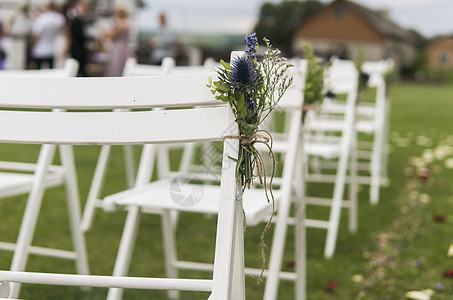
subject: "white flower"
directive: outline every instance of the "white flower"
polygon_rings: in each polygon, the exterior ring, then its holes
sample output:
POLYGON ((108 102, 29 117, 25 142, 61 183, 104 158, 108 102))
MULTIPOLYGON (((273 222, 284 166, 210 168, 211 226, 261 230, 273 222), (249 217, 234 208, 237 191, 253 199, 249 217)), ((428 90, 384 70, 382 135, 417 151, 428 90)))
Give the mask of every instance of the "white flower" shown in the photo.
POLYGON ((449 169, 453 169, 453 158, 450 158, 446 159, 444 163, 445 163, 445 167, 449 169))
POLYGON ((447 254, 448 257, 453 257, 453 245, 452 243, 449 247, 447 254))
POLYGON ((419 199, 421 203, 426 204, 430 202, 431 198, 428 194, 423 193, 423 194, 420 195, 419 199))
POLYGON ((358 274, 354 274, 356 275, 353 275, 351 279, 352 279, 352 281, 356 283, 360 283, 363 282, 363 278, 364 279, 362 275, 358 274))
POLYGON ((419 291, 411 291, 406 293, 406 298, 416 300, 430 300, 432 295, 433 295, 434 291, 430 289, 425 289, 427 290, 419 291))

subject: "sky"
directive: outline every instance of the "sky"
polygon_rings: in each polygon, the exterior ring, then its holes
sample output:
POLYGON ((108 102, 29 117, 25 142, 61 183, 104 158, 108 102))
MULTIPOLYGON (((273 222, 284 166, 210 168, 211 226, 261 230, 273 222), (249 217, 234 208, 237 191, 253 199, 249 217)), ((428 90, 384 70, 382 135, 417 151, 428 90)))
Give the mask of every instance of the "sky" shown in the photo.
MULTIPOLYGON (((246 34, 251 32, 258 17, 260 7, 265 2, 282 2, 280 0, 165 0, 143 0, 148 6, 136 17, 136 23, 140 28, 155 30, 157 26, 157 15, 161 12, 165 12, 168 17, 170 27, 177 32, 182 33, 211 34, 246 34)), ((353 1, 374 9, 389 9, 391 19, 402 27, 416 29, 428 38, 440 34, 453 34, 453 0, 355 0, 353 1)), ((322 0, 323 3, 330 3, 330 0, 322 0)))

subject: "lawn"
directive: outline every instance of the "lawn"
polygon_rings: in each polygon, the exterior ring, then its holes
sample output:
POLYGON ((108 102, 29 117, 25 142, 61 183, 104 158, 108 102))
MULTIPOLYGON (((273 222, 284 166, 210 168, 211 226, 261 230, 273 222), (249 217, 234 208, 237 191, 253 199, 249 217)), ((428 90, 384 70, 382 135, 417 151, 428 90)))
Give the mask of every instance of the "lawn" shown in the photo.
MULTIPOLYGON (((438 85, 394 84, 391 91, 391 125, 389 167, 390 186, 382 188, 379 205, 369 205, 367 188, 363 187, 360 192, 359 231, 354 234, 349 233, 344 218, 340 228, 336 253, 332 259, 323 259, 325 231, 312 229, 308 231, 308 299, 404 299, 408 291, 432 290, 431 299, 453 299, 453 280, 443 273, 453 268, 453 259, 446 254, 453 241, 453 186, 450 179, 453 175, 453 130, 449 129, 451 113, 453 109, 453 86, 438 85)), ((111 275, 125 217, 123 212, 108 213, 98 210, 93 227, 86 235, 92 274, 111 275)), ((34 244, 71 248, 63 188, 54 188, 46 192, 34 244)), ((183 214, 178 229, 178 253, 180 257, 209 262, 212 258, 213 248, 211 240, 215 233, 215 218, 183 214)), ((164 276, 159 215, 145 215, 142 221, 130 274, 137 276, 155 275, 164 276)), ((25 285, 20 296, 27 299, 105 299, 106 289, 93 289, 87 292, 76 288, 25 285)), ((13 242, 16 237, 26 197, 22 196, 0 201, 0 234, 4 240, 13 242)), ((75 150, 82 199, 86 198, 99 148, 77 146, 75 150)), ((125 185, 121 147, 116 147, 103 193, 108 194, 123 189, 125 185)), ((30 255, 27 270, 36 271, 74 273, 73 262, 30 255)), ((246 229, 246 265, 260 267, 258 244, 263 225, 246 229)), ((0 149, 3 157, 26 161, 36 159, 37 147, 2 145, 0 149)), ((127 290, 124 299, 166 299, 166 292, 127 290)), ((256 285, 256 278, 247 278, 247 299, 258 299, 262 297, 263 288, 256 285)), ((280 282, 279 299, 293 299, 293 284, 289 282, 280 282)), ((285 269, 292 270, 292 230, 290 230, 286 256, 284 260, 285 269)), ((13 254, 1 251, 0 256, 0 269, 8 269, 13 254)), ((182 293, 181 299, 204 299, 208 294, 182 293)), ((200 274, 185 274, 193 277, 200 274)))

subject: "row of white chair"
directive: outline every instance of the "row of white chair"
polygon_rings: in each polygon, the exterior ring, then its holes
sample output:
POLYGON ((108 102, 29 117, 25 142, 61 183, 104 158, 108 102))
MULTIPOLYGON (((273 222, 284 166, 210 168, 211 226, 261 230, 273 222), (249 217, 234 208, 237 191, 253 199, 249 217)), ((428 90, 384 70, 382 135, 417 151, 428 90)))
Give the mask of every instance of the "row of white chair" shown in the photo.
MULTIPOLYGON (((327 229, 325 256, 330 258, 334 253, 340 217, 341 207, 347 207, 350 211, 350 230, 357 230, 357 192, 354 180, 357 167, 355 153, 355 121, 357 82, 349 79, 341 84, 346 69, 342 69, 339 76, 335 74, 335 67, 330 72, 331 88, 338 93, 348 93, 346 110, 342 109, 342 125, 338 126, 338 121, 325 117, 333 113, 323 106, 321 116, 310 115, 302 127, 303 84, 304 84, 306 63, 302 60, 295 73, 296 82, 280 103, 280 107, 288 113, 288 129, 283 140, 275 139, 274 152, 282 152, 283 171, 280 180, 280 187, 276 193, 276 226, 272 243, 269 268, 266 272, 267 280, 265 294, 265 299, 277 299, 278 282, 281 278, 295 280, 297 299, 305 299, 305 226, 327 229), (329 159, 336 158, 337 167, 333 196, 328 199, 306 198, 309 204, 318 204, 331 206, 331 213, 328 221, 304 219, 305 212, 304 201, 304 181, 319 180, 323 175, 308 174, 304 179, 303 168, 306 155, 322 157, 329 159), (292 274, 281 270, 287 228, 288 224, 296 224, 296 272, 292 274), (327 131, 340 132, 340 141, 330 142, 327 131), (351 185, 349 202, 342 199, 347 182, 351 185), (291 200, 295 201, 295 219, 289 218, 291 200), (306 141, 302 142, 302 128, 305 130, 304 137, 306 141)), ((162 228, 165 240, 167 273, 167 277, 177 277, 177 268, 214 271, 214 283, 224 285, 223 279, 216 280, 216 264, 211 265, 178 261, 174 241, 176 225, 171 215, 171 211, 184 211, 214 214, 222 215, 217 196, 221 187, 204 185, 205 198, 195 207, 189 208, 175 205, 169 193, 171 182, 175 175, 169 172, 163 172, 158 181, 149 184, 154 160, 158 157, 159 162, 164 160, 166 151, 160 151, 165 147, 154 145, 145 146, 140 160, 138 174, 132 189, 108 197, 103 202, 98 198, 110 150, 111 140, 103 146, 94 177, 93 183, 84 212, 84 217, 81 228, 84 232, 91 226, 95 207, 102 204, 109 209, 119 208, 128 210, 128 216, 113 276, 123 278, 127 274, 141 213, 145 210, 162 213, 162 228), (156 152, 163 153, 160 157, 156 156, 156 152), (150 198, 159 198, 154 201, 150 198)), ((251 226, 266 220, 272 212, 271 206, 264 201, 263 190, 253 189, 244 193, 244 209, 246 214, 247 224, 251 226)), ((206 69, 195 68, 179 69, 169 60, 159 67, 137 65, 131 58, 125 69, 125 76, 149 75, 153 72, 164 74, 175 73, 200 73, 206 69)), ((130 288, 136 286, 128 283, 120 284, 114 278, 94 277, 69 277, 71 281, 70 285, 96 285, 115 288, 110 289, 109 299, 119 299, 122 295, 122 288, 130 288)), ((236 221, 232 220, 233 229, 222 229, 234 234, 239 247, 229 244, 228 249, 237 251, 239 270, 241 263, 242 233, 238 232, 239 220, 243 218, 236 205, 236 211, 232 212, 236 221)), ((162 104, 163 99, 173 100, 165 94, 162 87, 152 82, 173 83, 179 76, 169 76, 169 78, 157 77, 153 79, 147 79, 156 89, 150 96, 159 94, 162 98, 157 101, 162 104)), ((112 99, 119 102, 111 107, 116 115, 137 115, 125 110, 145 106, 126 104, 116 96, 112 99)), ((59 284, 68 284, 67 280, 57 275, 32 274, 33 279, 41 283, 48 283, 52 280, 59 284)), ((104 79, 105 81, 91 78, 93 84, 100 85, 96 89, 126 82, 135 86, 133 79, 104 79)), ((244 297, 241 271, 234 269, 231 263, 233 256, 230 251, 230 262, 220 268, 228 267, 230 272, 238 272, 238 297, 244 297)), ((83 94, 86 99, 83 103, 71 106, 69 101, 56 107, 61 108, 82 108, 92 96, 100 96, 101 92, 95 91, 93 95, 83 94)), ((126 150, 126 159, 129 172, 129 185, 134 180, 133 163, 129 146, 126 150)), ((29 282, 21 276, 30 276, 14 273, 1 273, 0 280, 4 277, 12 281, 29 282)), ((171 285, 171 280, 157 288, 172 289, 187 289, 171 285)), ((128 99, 144 91, 152 92, 140 86, 142 90, 130 95, 122 94, 128 99)), ((176 105, 172 102, 157 106, 150 97, 153 108, 176 105)), ((244 272, 258 275, 260 270, 246 268, 244 272)), ((229 147, 237 141, 227 140, 223 143, 229 147)), ((190 154, 193 147, 193 142, 184 152, 190 154)), ((55 108, 55 100, 50 100, 48 107, 55 108)), ((175 298, 179 295, 174 291, 169 293, 170 297, 175 298)), ((14 287, 12 296, 18 296, 18 289, 14 287)), ((192 76, 185 75, 178 78, 183 81, 192 76)), ((193 101, 189 104, 212 105, 193 101)), ((172 96, 181 97, 175 91, 171 91, 172 96)), ((25 265, 22 267, 11 271, 24 271, 25 265)), ((144 82, 144 78, 137 78, 137 82, 144 82)), ((201 93, 194 88, 193 95, 201 93)), ((88 84, 83 86, 78 84, 80 88, 88 88, 88 84)), ((351 77, 359 78, 351 71, 351 77)), ((203 84, 198 88, 207 90, 203 84)), ((102 103, 102 109, 107 107, 106 103, 102 103)), ((231 281, 226 283, 231 289, 231 281)), ((88 269, 79 273, 88 273, 88 269)), ((46 107, 44 103, 39 107, 46 107)), ((159 114, 157 110, 153 116, 159 114)))

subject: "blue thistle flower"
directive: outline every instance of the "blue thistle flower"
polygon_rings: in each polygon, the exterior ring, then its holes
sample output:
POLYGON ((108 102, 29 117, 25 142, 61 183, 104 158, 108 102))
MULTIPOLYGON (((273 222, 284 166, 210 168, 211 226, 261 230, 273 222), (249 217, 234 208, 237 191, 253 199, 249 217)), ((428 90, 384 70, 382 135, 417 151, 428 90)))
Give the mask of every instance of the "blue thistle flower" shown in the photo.
POLYGON ((256 32, 245 37, 246 47, 247 45, 246 56, 250 59, 255 59, 258 46, 258 40, 256 36, 256 32))
POLYGON ((258 75, 254 64, 251 60, 244 56, 237 58, 231 63, 231 67, 230 80, 232 85, 240 89, 242 86, 250 87, 255 84, 258 77, 258 75))
POLYGON ((249 101, 247 103, 248 109, 252 111, 254 111, 256 107, 256 103, 253 99, 249 99, 249 101))

